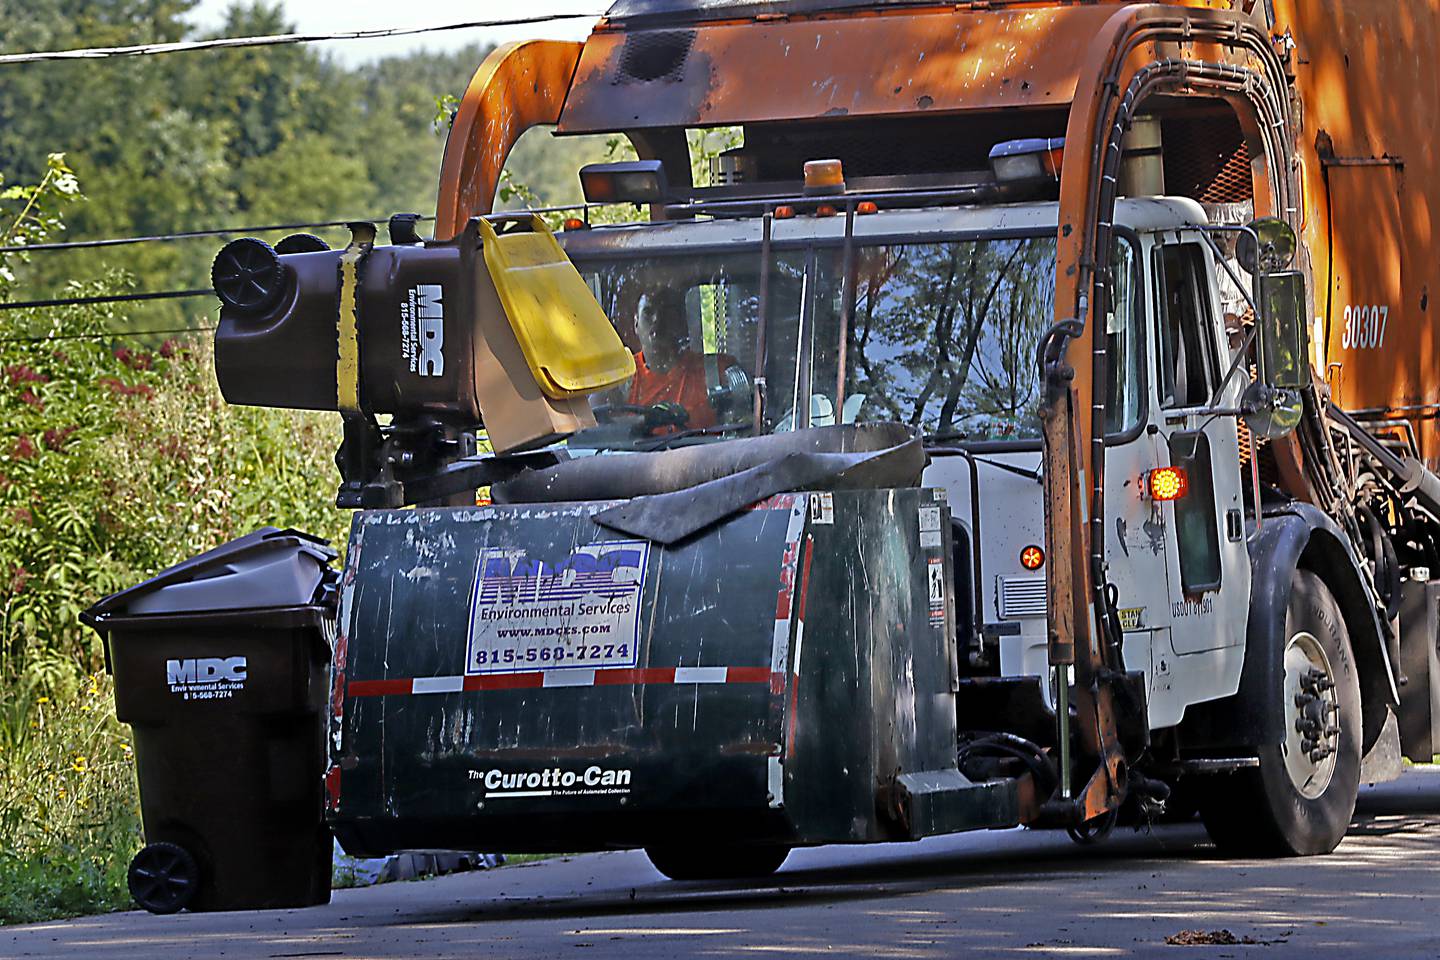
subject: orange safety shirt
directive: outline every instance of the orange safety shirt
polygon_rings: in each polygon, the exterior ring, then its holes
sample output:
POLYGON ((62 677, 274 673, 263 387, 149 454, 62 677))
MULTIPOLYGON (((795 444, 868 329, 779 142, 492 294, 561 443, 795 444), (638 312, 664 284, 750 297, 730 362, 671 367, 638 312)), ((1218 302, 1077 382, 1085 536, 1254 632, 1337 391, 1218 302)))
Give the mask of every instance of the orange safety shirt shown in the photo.
MULTIPOLYGON (((700 354, 687 351, 668 370, 661 372, 652 370, 645 364, 643 351, 635 353, 636 371, 631 382, 629 404, 648 406, 666 402, 677 403, 684 407, 690 416, 686 428, 702 428, 717 425, 717 416, 709 401, 705 370, 705 358, 700 354)), ((732 357, 722 354, 717 356, 718 371, 722 373, 736 362, 732 357)))

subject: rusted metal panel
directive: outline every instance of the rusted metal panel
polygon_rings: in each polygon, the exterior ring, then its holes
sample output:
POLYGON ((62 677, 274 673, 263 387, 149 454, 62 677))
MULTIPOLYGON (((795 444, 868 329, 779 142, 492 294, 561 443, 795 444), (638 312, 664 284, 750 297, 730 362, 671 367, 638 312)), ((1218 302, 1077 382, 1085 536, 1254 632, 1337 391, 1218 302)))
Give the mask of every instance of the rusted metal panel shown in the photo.
POLYGON ((1433 134, 1440 121, 1440 72, 1435 68, 1434 53, 1440 43, 1440 3, 1435 0, 1390 0, 1384 3, 1356 3, 1343 0, 1276 0, 1276 31, 1293 42, 1291 61, 1305 117, 1305 131, 1299 142, 1308 211, 1303 235, 1313 258, 1316 292, 1315 311, 1324 328, 1326 374, 1339 405, 1350 410, 1384 411, 1413 421, 1423 456, 1432 468, 1440 464, 1440 431, 1434 418, 1440 410, 1440 343, 1431 295, 1440 290, 1440 260, 1433 252, 1440 215, 1440 161, 1433 134))
POLYGON ((557 122, 583 45, 574 42, 539 40, 508 44, 495 49, 480 66, 468 86, 453 122, 442 162, 435 234, 436 239, 452 239, 471 217, 490 212, 499 178, 512 147, 527 128, 557 122))
POLYGON ((1068 7, 930 11, 767 22, 720 23, 664 30, 598 31, 587 41, 559 126, 562 133, 602 132, 653 127, 719 125, 850 116, 908 115, 949 111, 1064 105, 1072 98, 1087 45, 1118 6, 1099 4, 1068 7))

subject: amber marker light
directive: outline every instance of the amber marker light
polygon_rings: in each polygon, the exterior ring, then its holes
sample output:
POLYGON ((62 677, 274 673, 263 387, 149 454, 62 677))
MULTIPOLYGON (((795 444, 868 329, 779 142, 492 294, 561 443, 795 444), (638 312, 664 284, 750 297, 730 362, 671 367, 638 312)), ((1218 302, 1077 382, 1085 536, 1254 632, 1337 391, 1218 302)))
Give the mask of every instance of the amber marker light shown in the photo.
POLYGON ((1028 545, 1020 552, 1020 562, 1023 568, 1029 571, 1039 570, 1045 562, 1045 555, 1043 549, 1037 545, 1028 545))
POLYGON ((858 215, 868 215, 878 213, 878 205, 872 201, 860 201, 855 208, 858 215))
POLYGON ((1185 470, 1177 467, 1162 467, 1150 471, 1147 477, 1146 488, 1151 498, 1156 501, 1173 501, 1184 497, 1188 491, 1188 477, 1185 470))
POLYGON ((589 228, 587 223, 581 219, 572 217, 564 220, 562 228, 566 231, 581 230, 589 228))
POLYGON ((776 207, 773 212, 774 219, 783 220, 790 219, 795 217, 795 211, 793 207, 788 205, 782 205, 776 207))
POLYGON ((833 217, 837 215, 837 209, 833 205, 827 204, 820 204, 815 210, 814 215, 817 217, 833 217))
POLYGON ((804 195, 817 195, 840 194, 846 190, 841 161, 837 159, 810 160, 804 164, 804 195))

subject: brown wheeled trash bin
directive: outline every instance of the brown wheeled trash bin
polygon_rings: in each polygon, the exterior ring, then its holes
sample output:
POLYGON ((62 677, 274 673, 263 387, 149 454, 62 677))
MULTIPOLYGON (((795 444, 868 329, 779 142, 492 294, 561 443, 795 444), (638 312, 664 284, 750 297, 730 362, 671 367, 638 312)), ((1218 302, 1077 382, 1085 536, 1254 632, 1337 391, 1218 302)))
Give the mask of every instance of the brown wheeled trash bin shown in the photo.
POLYGON ((334 631, 335 553, 324 541, 296 531, 264 528, 178 565, 141 584, 98 602, 81 616, 104 638, 107 664, 114 677, 117 718, 132 726, 146 845, 129 866, 129 887, 138 905, 153 912, 293 907, 329 902, 332 841, 323 820, 324 711, 328 697, 330 655, 334 631))

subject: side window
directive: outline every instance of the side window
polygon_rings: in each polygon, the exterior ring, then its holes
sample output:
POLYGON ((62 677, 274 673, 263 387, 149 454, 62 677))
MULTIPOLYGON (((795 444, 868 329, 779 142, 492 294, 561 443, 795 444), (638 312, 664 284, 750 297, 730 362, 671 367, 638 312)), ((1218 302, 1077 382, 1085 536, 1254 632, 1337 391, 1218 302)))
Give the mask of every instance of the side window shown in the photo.
POLYGON ((1162 405, 1168 407, 1201 406, 1209 402, 1216 375, 1211 312, 1202 249, 1197 243, 1163 246, 1155 253, 1160 348, 1160 396, 1162 405))
POLYGON ((1122 434, 1138 426, 1142 418, 1144 390, 1143 354, 1139 316, 1143 311, 1135 311, 1135 251, 1127 240, 1117 238, 1112 261, 1114 287, 1105 326, 1109 361, 1107 391, 1106 430, 1108 435, 1122 434))

